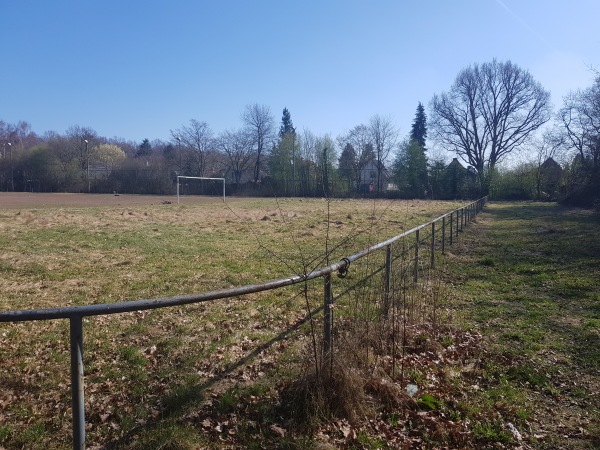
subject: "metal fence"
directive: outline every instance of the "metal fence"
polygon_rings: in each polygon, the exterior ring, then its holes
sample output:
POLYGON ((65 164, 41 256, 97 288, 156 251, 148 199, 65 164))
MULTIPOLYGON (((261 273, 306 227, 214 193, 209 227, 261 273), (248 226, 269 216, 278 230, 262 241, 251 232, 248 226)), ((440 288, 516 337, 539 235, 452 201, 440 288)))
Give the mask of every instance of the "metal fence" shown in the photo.
POLYGON ((370 276, 383 271, 383 310, 388 311, 390 299, 390 286, 392 279, 392 265, 395 258, 392 253, 393 243, 403 242, 403 255, 411 251, 410 264, 414 264, 409 273, 415 283, 419 277, 419 266, 424 264, 432 268, 436 265, 436 251, 444 255, 447 244, 451 246, 465 226, 474 219, 487 203, 487 196, 478 200, 377 244, 328 266, 303 274, 257 284, 196 294, 115 303, 31 310, 0 311, 0 322, 19 322, 61 319, 68 319, 70 323, 70 348, 73 449, 85 449, 84 371, 83 360, 83 318, 88 317, 115 314, 185 305, 236 297, 249 294, 276 289, 321 278, 324 286, 323 305, 323 350, 325 354, 333 352, 333 307, 334 302, 332 274, 344 275, 352 263, 376 252, 385 250, 385 264, 375 269, 370 276), (407 246, 405 240, 414 236, 414 242, 407 246))

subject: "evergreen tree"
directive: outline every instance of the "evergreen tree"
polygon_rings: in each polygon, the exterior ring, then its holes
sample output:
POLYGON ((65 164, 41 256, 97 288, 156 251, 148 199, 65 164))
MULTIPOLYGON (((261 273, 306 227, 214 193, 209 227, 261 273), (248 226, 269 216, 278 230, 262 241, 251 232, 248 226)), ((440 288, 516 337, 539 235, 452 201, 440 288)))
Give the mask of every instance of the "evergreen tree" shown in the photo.
POLYGON ((457 199, 461 198, 465 195, 467 170, 460 164, 457 158, 454 158, 452 162, 447 167, 443 175, 444 193, 444 198, 449 199, 457 199))
POLYGON ((423 105, 419 102, 416 113, 414 121, 412 125, 410 136, 410 140, 417 142, 425 151, 426 149, 427 125, 426 120, 426 116, 423 105))
POLYGON ((293 133, 285 133, 282 137, 278 144, 274 145, 271 150, 268 162, 269 171, 273 184, 273 188, 276 195, 286 196, 293 195, 294 169, 293 137, 293 133))
POLYGON ((282 138, 288 133, 295 133, 295 129, 292 122, 291 118, 291 114, 290 114, 288 109, 284 107, 283 112, 282 119, 279 133, 279 137, 282 138))
POLYGON ((148 139, 146 137, 138 147, 138 149, 135 156, 137 157, 141 157, 148 156, 152 153, 152 147, 148 139))
POLYGON ((167 160, 175 158, 176 152, 176 150, 172 143, 167 143, 163 149, 163 154, 164 158, 169 159, 167 160))
POLYGON ((425 146, 427 133, 426 117, 423 105, 419 102, 408 140, 402 145, 395 163, 395 178, 399 188, 403 195, 415 198, 423 198, 428 194, 430 189, 427 170, 427 158, 425 154, 426 150, 425 146))
POLYGON ((437 160, 429 161, 429 179, 430 195, 427 197, 434 199, 443 199, 445 194, 444 189, 444 177, 445 171, 447 166, 444 161, 439 159, 437 160))
POLYGON ((335 152, 335 144, 328 135, 317 139, 316 143, 316 147, 318 150, 316 163, 318 171, 317 185, 318 193, 327 197, 332 194, 332 190, 335 180, 335 172, 334 163, 337 159, 337 156, 335 152))
POLYGON ((347 180, 351 191, 357 188, 359 171, 357 155, 353 146, 349 143, 347 143, 340 156, 338 164, 338 168, 341 177, 347 180))
POLYGON ((427 159, 422 147, 415 140, 411 140, 403 144, 395 162, 395 179, 399 189, 404 196, 412 198, 425 198, 428 188, 427 159))
POLYGON ((271 175, 273 179, 278 181, 279 185, 284 187, 285 191, 285 195, 295 195, 297 182, 296 163, 297 158, 296 149, 296 134, 288 108, 284 108, 279 133, 279 143, 273 149, 272 154, 271 175))

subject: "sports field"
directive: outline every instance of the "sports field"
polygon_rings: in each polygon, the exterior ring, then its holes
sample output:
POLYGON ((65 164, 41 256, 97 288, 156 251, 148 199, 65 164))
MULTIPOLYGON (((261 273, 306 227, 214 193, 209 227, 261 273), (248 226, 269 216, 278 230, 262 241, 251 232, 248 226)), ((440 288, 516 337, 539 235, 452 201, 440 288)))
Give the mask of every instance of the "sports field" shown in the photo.
MULTIPOLYGON (((377 286, 382 258, 366 258, 366 267, 353 262, 346 278, 332 277, 335 302, 336 391, 327 414, 306 417, 314 391, 302 391, 298 381, 309 383, 314 369, 313 337, 322 335, 323 282, 185 307, 86 318, 83 323, 87 437, 88 449, 200 448, 494 448, 575 449, 597 448, 600 442, 598 277, 600 246, 597 214, 540 203, 491 203, 460 235, 422 286, 421 296, 433 299, 433 310, 423 310, 417 296, 400 296, 395 322, 377 321, 377 294, 364 289, 367 277, 377 286), (414 398, 406 393, 409 385, 419 390, 414 398), (413 327, 408 320, 423 318, 413 327)), ((0 310, 80 305, 172 296, 257 283, 324 266, 456 208, 460 203, 419 201, 229 198, 188 197, 178 206, 175 197, 1 193, 0 204, 0 310)), ((0 324, 0 449, 70 449, 71 435, 68 320, 0 324)))
MULTIPOLYGON (((167 204, 173 203, 177 205, 177 199, 176 195, 170 196, 138 195, 106 194, 66 193, 48 193, 0 192, 0 209, 29 208, 52 207, 106 207, 129 206, 141 206, 167 204)), ((222 198, 218 196, 191 196, 185 198, 185 204, 197 204, 217 202, 222 202, 222 198)), ((235 198, 230 198, 226 201, 236 201, 235 198)))
MULTIPOLYGON (((58 307, 165 297, 246 285, 300 273, 324 266, 454 209, 459 203, 421 201, 229 198, 186 197, 179 206, 174 197, 123 196, 75 194, 19 194, 0 194, 0 310, 58 307)), ((84 351, 87 435, 91 447, 112 444, 120 448, 156 448, 156 438, 166 442, 176 439, 191 443, 170 448, 197 448, 212 442, 219 424, 203 414, 200 426, 194 408, 214 407, 216 415, 231 414, 230 398, 251 382, 265 385, 249 388, 253 398, 268 402, 276 396, 277 383, 288 377, 290 369, 304 360, 307 308, 316 311, 322 306, 323 283, 310 286, 310 297, 302 295, 304 287, 185 307, 84 319, 84 351), (191 421, 179 426, 180 414, 195 414, 191 421), (186 438, 191 426, 199 429, 186 438)), ((7 448, 68 448, 70 440, 69 321, 55 321, 0 324, 0 384, 6 388, 0 392, 0 446, 7 448)), ((335 280, 337 294, 343 283, 358 281, 359 267, 354 264, 346 280, 335 280)), ((244 426, 254 427, 254 413, 244 419, 244 426)), ((312 325, 321 328, 320 319, 312 325)))

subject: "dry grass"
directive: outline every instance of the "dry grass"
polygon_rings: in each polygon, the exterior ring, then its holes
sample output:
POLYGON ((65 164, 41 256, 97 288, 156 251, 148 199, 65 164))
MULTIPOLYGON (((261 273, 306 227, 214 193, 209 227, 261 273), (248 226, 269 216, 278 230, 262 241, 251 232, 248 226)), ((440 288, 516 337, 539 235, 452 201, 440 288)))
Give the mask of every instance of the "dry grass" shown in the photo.
POLYGON ((0 309, 38 308, 166 296, 217 289, 262 281, 323 266, 327 259, 334 261, 362 249, 366 245, 397 234, 406 228, 430 219, 455 206, 449 203, 362 201, 335 201, 328 217, 324 200, 283 200, 251 200, 229 204, 210 204, 198 206, 157 205, 145 207, 55 208, 0 210, 0 243, 3 249, 0 265, 2 271, 0 309), (326 246, 331 250, 328 254, 323 254, 326 246))
MULTIPOLYGON (((252 199, 231 204, 126 206, 85 208, 53 207, 0 210, 0 273, 0 309, 25 309, 112 302, 199 292, 264 281, 321 267, 450 210, 455 205, 447 202, 327 201, 316 199, 258 200, 252 199)), ((278 422, 264 411, 254 418, 252 408, 265 408, 263 401, 278 401, 277 385, 305 364, 312 329, 322 326, 309 317, 322 305, 322 288, 319 284, 208 304, 86 319, 84 323, 88 442, 92 448, 156 448, 176 441, 179 449, 210 445, 223 431, 233 440, 268 442, 281 436, 268 427, 278 422), (263 422, 271 431, 261 431, 263 422)), ((3 388, 0 400, 0 443, 6 448, 66 448, 70 439, 70 403, 68 361, 68 323, 57 321, 0 325, 0 378, 3 388)), ((372 259, 353 267, 350 278, 334 281, 340 292, 377 263, 372 259)), ((362 314, 372 314, 371 306, 363 310, 362 302, 347 305, 362 314)), ((365 395, 383 389, 372 381, 365 388, 365 395)), ((345 390, 355 382, 350 373, 339 386, 345 390)), ((345 414, 351 414, 360 397, 346 407, 345 414)))
MULTIPOLYGON (((393 247, 396 260, 390 298, 382 296, 382 253, 352 264, 346 278, 334 278, 334 357, 321 353, 323 282, 206 304, 86 319, 84 324, 88 447, 95 449, 287 448, 291 449, 454 448, 595 448, 598 444, 598 251, 597 217, 579 210, 564 210, 553 205, 493 204, 459 239, 430 272, 426 245, 422 246, 418 284, 413 283, 414 265, 399 264, 403 253, 411 257, 414 242, 407 238, 393 247)), ((27 208, 0 210, 0 309, 12 309, 106 302, 201 291, 258 282, 320 267, 451 209, 448 203, 253 199, 232 204, 127 206, 94 208, 27 208)), ((70 448, 70 414, 68 326, 64 321, 0 324, 0 448, 70 448)))

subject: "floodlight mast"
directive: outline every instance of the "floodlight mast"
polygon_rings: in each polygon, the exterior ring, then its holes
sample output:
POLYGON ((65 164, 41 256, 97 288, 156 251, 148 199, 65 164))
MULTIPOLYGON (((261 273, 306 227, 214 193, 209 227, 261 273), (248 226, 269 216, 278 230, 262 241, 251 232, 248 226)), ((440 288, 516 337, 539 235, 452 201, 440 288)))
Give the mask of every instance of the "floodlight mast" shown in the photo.
POLYGON ((190 179, 211 180, 222 181, 223 183, 222 196, 222 201, 225 202, 225 178, 217 178, 203 177, 181 176, 177 175, 177 203, 179 206, 180 202, 180 178, 190 179))
POLYGON ((91 190, 90 177, 90 162, 89 164, 90 158, 88 148, 88 140, 86 139, 84 139, 86 155, 87 159, 87 174, 88 188, 88 192, 89 194, 91 190))

